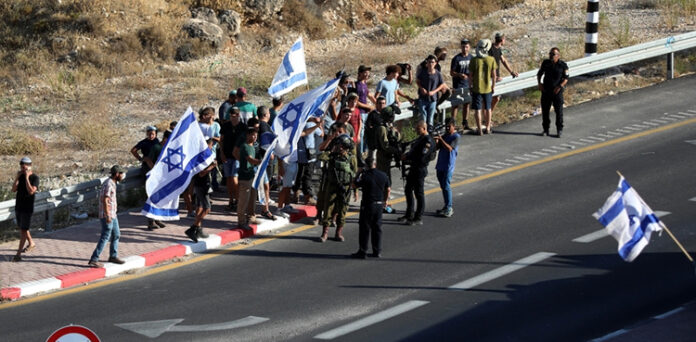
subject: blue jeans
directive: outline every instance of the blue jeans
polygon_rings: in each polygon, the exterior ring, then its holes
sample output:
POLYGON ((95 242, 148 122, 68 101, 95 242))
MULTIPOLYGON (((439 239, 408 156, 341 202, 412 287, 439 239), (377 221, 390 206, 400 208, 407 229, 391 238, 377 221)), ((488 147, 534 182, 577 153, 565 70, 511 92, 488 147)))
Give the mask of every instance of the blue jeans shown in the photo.
POLYGON ((436 110, 437 101, 431 101, 427 100, 419 99, 417 104, 421 117, 427 124, 429 128, 433 126, 434 115, 436 110))
POLYGON ((120 231, 118 222, 118 218, 112 218, 111 222, 107 223, 105 218, 100 219, 102 228, 101 235, 100 239, 89 261, 97 261, 99 257, 107 242, 111 240, 110 247, 110 258, 116 258, 118 251, 118 244, 120 236, 120 231))
POLYGON ((440 186, 442 190, 443 198, 445 204, 445 208, 449 209, 452 208, 452 191, 450 185, 452 176, 452 172, 447 170, 436 170, 437 179, 438 179, 440 186))

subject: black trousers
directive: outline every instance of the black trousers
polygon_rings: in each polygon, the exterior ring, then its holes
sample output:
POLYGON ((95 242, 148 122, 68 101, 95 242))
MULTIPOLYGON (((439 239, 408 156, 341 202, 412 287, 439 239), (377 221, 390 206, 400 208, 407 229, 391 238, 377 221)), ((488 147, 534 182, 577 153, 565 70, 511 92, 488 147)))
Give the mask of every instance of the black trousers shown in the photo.
POLYGON ((563 89, 558 94, 554 94, 553 91, 549 92, 542 92, 541 98, 542 120, 542 126, 544 131, 548 133, 550 126, 550 109, 553 104, 554 110, 556 118, 555 117, 556 127, 558 131, 563 130, 563 106, 564 102, 563 95, 563 89))
POLYGON ((424 196, 424 179, 427 175, 427 167, 416 167, 412 166, 406 178, 405 193, 407 205, 406 214, 407 217, 411 217, 415 219, 420 219, 424 212, 425 197, 424 196), (415 194, 416 205, 416 209, 414 214, 414 196, 415 194))
POLYGON ((296 192, 300 188, 305 196, 314 197, 314 193, 312 187, 311 179, 314 169, 314 163, 298 163, 298 171, 295 183, 291 189, 296 192))
POLYGON ((381 252, 382 248, 381 242, 382 230, 381 226, 382 224, 382 215, 383 203, 373 203, 371 204, 361 203, 359 222, 359 248, 361 253, 367 253, 368 247, 368 238, 371 238, 373 252, 377 254, 381 252))

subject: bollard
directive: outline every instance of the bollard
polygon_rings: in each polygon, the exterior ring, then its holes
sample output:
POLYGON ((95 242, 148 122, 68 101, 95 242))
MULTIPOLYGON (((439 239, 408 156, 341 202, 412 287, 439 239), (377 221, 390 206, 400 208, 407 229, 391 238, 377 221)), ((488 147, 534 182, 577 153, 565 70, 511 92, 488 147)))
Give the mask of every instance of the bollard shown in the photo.
POLYGON ((588 0, 587 5, 586 37, 585 38, 585 56, 592 56, 597 54, 598 33, 599 15, 599 0, 588 0))

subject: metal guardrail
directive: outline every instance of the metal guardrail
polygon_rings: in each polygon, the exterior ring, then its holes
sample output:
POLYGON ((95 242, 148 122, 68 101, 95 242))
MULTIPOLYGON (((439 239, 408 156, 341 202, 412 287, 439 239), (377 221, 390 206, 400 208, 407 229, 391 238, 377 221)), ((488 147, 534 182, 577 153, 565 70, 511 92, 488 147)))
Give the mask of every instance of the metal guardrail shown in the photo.
MULTIPOLYGON (((44 219, 44 225, 46 232, 52 229, 54 213, 57 209, 64 208, 74 204, 82 203, 88 200, 96 200, 103 183, 108 177, 103 177, 89 181, 58 189, 41 192, 35 195, 34 216, 43 215, 44 219)), ((132 168, 127 171, 123 181, 118 184, 117 189, 117 193, 123 193, 128 190, 142 186, 144 185, 141 168, 132 168)), ((0 202, 0 222, 10 220, 15 218, 15 199, 0 202)))
MULTIPOLYGON (((668 55, 668 78, 670 78, 674 52, 696 47, 696 31, 687 33, 600 54, 575 60, 568 62, 570 75, 573 77, 638 61, 668 55)), ((91 181, 59 189, 36 193, 34 214, 44 213, 45 219, 45 230, 51 230, 54 210, 68 206, 80 203, 90 199, 96 199, 101 185, 107 177, 103 177, 91 181)), ((506 77, 500 82, 496 84, 496 95, 506 94, 537 86, 536 69, 519 74, 518 78, 506 77)), ((119 193, 142 186, 143 182, 142 174, 139 168, 129 169, 124 180, 118 186, 119 193)), ((14 218, 14 210, 15 200, 0 202, 0 223, 14 218)), ((403 112, 396 117, 396 121, 413 117, 409 102, 399 104, 403 112)), ((439 108, 446 109, 451 107, 450 101, 445 101, 439 108)))
MULTIPOLYGON (((638 61, 668 55, 668 79, 672 79, 673 71, 673 53, 679 51, 696 47, 696 31, 686 33, 628 47, 567 62, 568 63, 570 78, 638 61)), ((496 83, 495 90, 495 95, 503 95, 537 86, 536 70, 531 70, 519 74, 518 78, 506 77, 500 82, 496 83)), ((402 112, 394 120, 403 120, 413 117, 413 112, 409 109, 411 105, 407 102, 399 104, 402 112)), ((451 108, 451 102, 445 101, 439 108, 444 109, 451 108)))

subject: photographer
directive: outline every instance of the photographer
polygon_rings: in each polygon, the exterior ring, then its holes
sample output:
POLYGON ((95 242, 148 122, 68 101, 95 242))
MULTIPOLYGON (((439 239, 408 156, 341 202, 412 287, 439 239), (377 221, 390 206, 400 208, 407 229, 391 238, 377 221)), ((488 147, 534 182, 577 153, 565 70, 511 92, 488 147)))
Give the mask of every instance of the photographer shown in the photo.
POLYGON ((454 118, 447 118, 445 123, 446 133, 442 136, 438 135, 434 137, 438 150, 438 156, 435 169, 438 180, 442 191, 444 202, 444 207, 436 212, 439 216, 450 217, 453 215, 452 200, 452 191, 450 185, 451 179, 453 174, 458 153, 458 144, 460 136, 456 131, 454 118))
POLYGON ((12 187, 12 192, 16 192, 15 214, 17 223, 21 233, 20 241, 17 253, 11 261, 21 261, 21 253, 27 253, 36 247, 29 231, 32 216, 34 209, 34 204, 35 194, 37 191, 39 183, 39 177, 32 172, 32 162, 30 158, 25 157, 20 160, 20 171, 18 171, 12 187), (27 247, 24 247, 26 241, 27 247))
POLYGON ((419 136, 410 146, 409 150, 401 156, 401 161, 407 161, 410 166, 406 179, 405 191, 407 206, 405 215, 397 219, 400 222, 410 225, 422 225, 422 217, 424 210, 425 201, 424 192, 424 179, 427 175, 427 167, 430 161, 431 154, 434 153, 435 143, 428 133, 427 124, 421 119, 416 125, 416 131, 419 136), (417 203, 417 207, 414 214, 414 204, 413 202, 414 192, 417 203))

